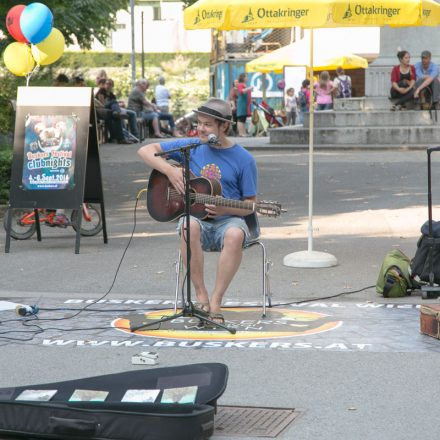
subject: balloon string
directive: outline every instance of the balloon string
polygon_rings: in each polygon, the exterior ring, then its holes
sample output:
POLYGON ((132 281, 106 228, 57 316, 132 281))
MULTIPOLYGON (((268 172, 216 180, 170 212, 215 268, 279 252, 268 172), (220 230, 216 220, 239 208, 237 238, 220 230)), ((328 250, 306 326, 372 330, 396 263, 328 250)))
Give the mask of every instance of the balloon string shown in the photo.
POLYGON ((26 76, 26 86, 29 86, 29 82, 32 76, 39 71, 40 66, 41 65, 37 64, 36 65, 32 71, 27 75, 26 76))

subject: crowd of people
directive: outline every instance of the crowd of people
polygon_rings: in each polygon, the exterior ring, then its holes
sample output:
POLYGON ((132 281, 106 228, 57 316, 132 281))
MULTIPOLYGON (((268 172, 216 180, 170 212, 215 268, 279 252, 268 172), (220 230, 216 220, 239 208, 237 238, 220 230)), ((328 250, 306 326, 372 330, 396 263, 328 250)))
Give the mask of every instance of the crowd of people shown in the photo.
MULTIPOLYGON (((345 73, 343 67, 337 67, 335 79, 331 80, 329 72, 325 71, 320 72, 319 76, 314 83, 315 110, 317 111, 333 109, 334 100, 338 98, 348 98, 352 97, 352 82, 350 76, 345 73)), ((309 111, 310 103, 310 81, 306 78, 301 85, 300 90, 296 96, 295 91, 293 87, 288 87, 285 94, 284 104, 287 120, 287 125, 303 124, 304 120, 304 114, 309 111)))
MULTIPOLYGON (((352 84, 350 76, 347 75, 342 67, 337 67, 335 79, 331 80, 328 71, 322 71, 314 84, 315 102, 316 111, 333 109, 334 98, 350 98, 352 95, 352 84)), ((246 73, 242 73, 234 81, 229 93, 227 101, 229 102, 232 110, 233 120, 236 124, 233 133, 241 137, 248 136, 246 125, 246 119, 252 115, 252 107, 251 109, 253 87, 247 85, 248 78, 246 73)), ((309 111, 310 99, 309 80, 305 79, 302 83, 301 88, 296 95, 294 87, 286 87, 285 92, 284 105, 285 121, 287 125, 303 124, 304 120, 304 114, 309 111)), ((285 83, 282 79, 283 87, 285 89, 285 83)))
MULTIPOLYGON (((148 79, 141 79, 136 82, 128 97, 127 104, 114 94, 114 81, 108 77, 105 70, 100 70, 97 76, 94 93, 96 111, 98 119, 104 121, 105 128, 109 135, 109 140, 121 144, 137 143, 140 139, 139 122, 143 121, 147 128, 152 130, 152 136, 157 138, 174 137, 182 137, 176 129, 174 118, 170 111, 170 103, 171 95, 165 84, 165 80, 162 76, 158 78, 158 84, 155 89, 155 94, 152 101, 147 99, 146 92, 150 85, 148 79)), ((60 73, 53 82, 53 86, 70 86, 81 87, 86 85, 83 76, 75 76, 70 80, 64 73, 60 73)))

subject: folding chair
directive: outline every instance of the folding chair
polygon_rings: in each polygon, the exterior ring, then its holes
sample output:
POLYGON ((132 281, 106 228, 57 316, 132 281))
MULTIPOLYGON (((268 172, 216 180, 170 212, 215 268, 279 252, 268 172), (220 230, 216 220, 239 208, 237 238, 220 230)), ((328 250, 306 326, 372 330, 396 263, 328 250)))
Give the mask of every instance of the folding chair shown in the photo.
MULTIPOLYGON (((248 227, 250 235, 248 243, 244 246, 244 250, 248 249, 256 245, 259 245, 262 251, 262 317, 266 317, 266 307, 272 307, 269 279, 268 273, 272 264, 272 262, 268 259, 266 249, 264 245, 259 239, 260 231, 258 220, 256 213, 252 213, 244 218, 248 227)), ((184 266, 180 249, 179 248, 177 260, 175 264, 176 270, 176 281, 175 294, 174 313, 176 313, 179 300, 179 292, 181 288, 181 277, 182 267, 184 266)))

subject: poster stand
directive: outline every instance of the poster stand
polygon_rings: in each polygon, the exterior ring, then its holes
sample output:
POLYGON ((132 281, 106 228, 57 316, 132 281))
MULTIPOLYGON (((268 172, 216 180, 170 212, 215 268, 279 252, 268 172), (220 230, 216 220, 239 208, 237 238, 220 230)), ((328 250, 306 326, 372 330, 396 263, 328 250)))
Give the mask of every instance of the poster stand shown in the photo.
MULTIPOLYGON (((37 240, 41 242, 41 232, 38 209, 68 209, 82 211, 82 202, 99 204, 101 208, 101 215, 103 238, 104 243, 108 243, 96 120, 92 88, 84 87, 18 87, 17 100, 9 209, 26 208, 34 210, 37 236, 37 240)), ((76 232, 75 253, 79 255, 80 243, 80 231, 82 215, 77 215, 75 223, 76 232)), ((9 253, 12 214, 7 218, 5 252, 9 253)))

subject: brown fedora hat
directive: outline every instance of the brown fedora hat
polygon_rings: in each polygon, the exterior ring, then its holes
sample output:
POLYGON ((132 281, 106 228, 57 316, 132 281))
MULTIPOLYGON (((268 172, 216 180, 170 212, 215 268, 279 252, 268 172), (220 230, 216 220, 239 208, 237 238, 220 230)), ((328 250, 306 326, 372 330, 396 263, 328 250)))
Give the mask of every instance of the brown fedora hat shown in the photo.
POLYGON ((229 103, 221 99, 217 98, 211 98, 197 109, 193 110, 195 113, 209 116, 224 122, 234 123, 232 120, 232 112, 231 107, 229 103))

